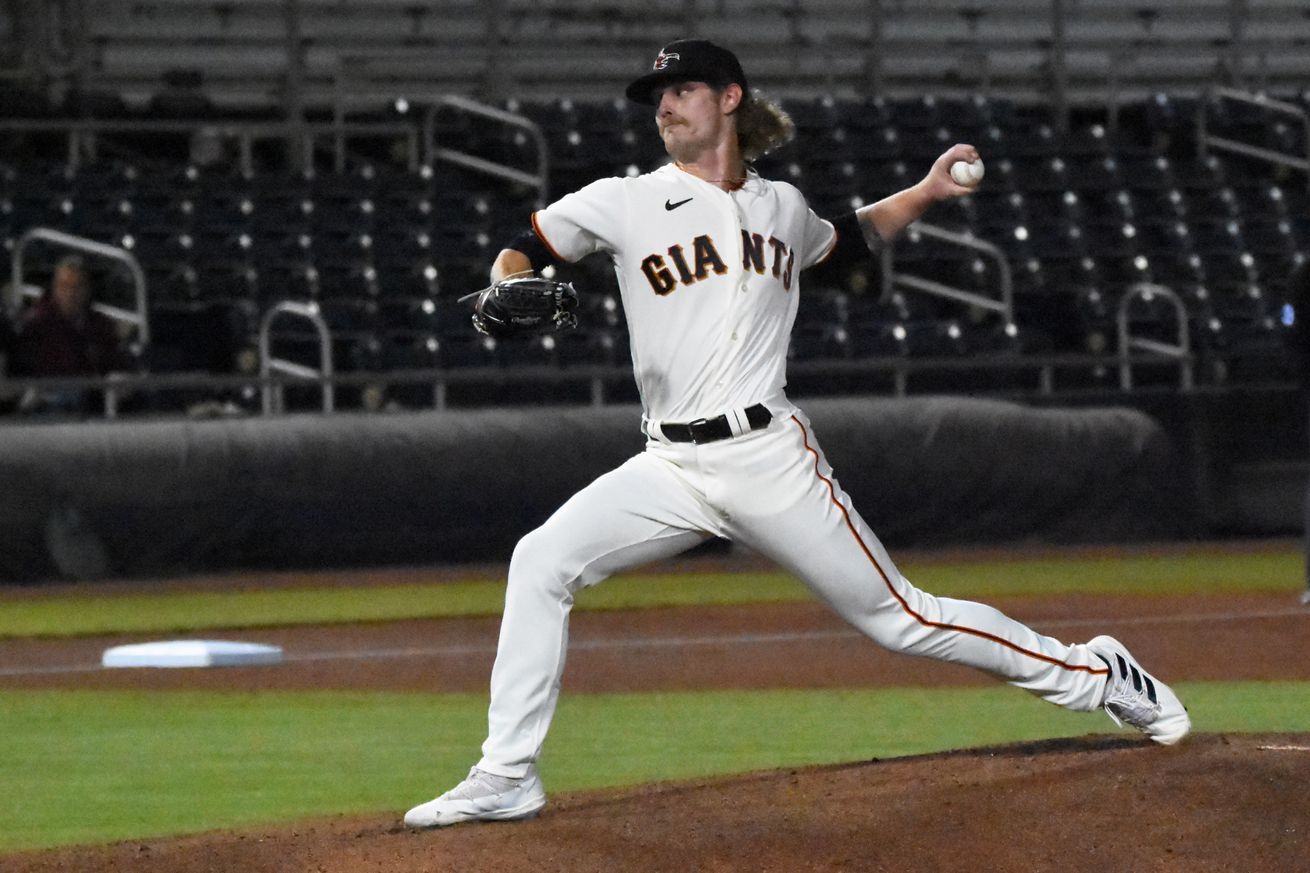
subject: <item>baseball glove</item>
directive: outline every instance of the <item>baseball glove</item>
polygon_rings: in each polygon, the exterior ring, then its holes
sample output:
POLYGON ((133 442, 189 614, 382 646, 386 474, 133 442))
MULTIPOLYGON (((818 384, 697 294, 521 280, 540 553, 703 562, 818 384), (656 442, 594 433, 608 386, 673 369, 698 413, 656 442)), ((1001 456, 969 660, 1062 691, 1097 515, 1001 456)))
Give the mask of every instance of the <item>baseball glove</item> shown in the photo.
POLYGON ((473 324, 478 331, 491 337, 528 336, 575 327, 577 323, 576 309, 578 304, 578 295, 572 284, 535 276, 504 279, 463 299, 474 299, 473 324))

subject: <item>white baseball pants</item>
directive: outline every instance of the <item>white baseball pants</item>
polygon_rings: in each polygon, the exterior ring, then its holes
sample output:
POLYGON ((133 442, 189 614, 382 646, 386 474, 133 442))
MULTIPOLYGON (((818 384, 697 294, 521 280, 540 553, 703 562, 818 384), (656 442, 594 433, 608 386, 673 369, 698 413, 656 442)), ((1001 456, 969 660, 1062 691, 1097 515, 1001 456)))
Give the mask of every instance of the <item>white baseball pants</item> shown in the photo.
POLYGON ((734 438, 702 445, 650 441, 646 450, 578 492, 516 547, 509 569, 507 594, 491 687, 488 735, 478 767, 501 776, 518 777, 538 758, 555 710, 566 656, 569 616, 576 592, 626 568, 675 555, 714 535, 745 544, 794 574, 847 621, 886 649, 977 667, 1071 710, 1089 711, 1101 705, 1107 669, 1084 645, 1068 645, 1042 635, 986 605, 934 596, 917 589, 900 573, 837 483, 803 413, 793 409, 779 416, 766 428, 734 438))

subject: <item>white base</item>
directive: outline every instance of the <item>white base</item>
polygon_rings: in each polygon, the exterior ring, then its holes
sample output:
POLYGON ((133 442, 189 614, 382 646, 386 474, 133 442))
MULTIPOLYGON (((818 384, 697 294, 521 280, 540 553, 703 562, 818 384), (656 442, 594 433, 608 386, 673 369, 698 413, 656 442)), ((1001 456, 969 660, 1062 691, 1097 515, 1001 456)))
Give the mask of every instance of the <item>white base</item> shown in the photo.
POLYGON ((179 640, 154 642, 113 647, 103 653, 102 666, 108 668, 155 667, 159 668, 268 665, 281 663, 283 659, 282 649, 277 646, 238 642, 195 640, 179 640))

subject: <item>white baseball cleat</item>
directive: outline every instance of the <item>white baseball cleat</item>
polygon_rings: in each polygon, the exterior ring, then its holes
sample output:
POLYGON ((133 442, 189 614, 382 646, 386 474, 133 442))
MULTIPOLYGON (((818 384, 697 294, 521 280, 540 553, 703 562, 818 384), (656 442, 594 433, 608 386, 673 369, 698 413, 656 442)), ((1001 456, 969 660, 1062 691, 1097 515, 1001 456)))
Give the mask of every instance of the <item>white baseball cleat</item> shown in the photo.
POLYGON ((465 780, 439 797, 410 809, 404 816, 405 825, 418 829, 443 827, 468 821, 509 821, 534 817, 546 804, 546 794, 534 765, 523 778, 514 778, 495 775, 473 767, 465 780))
POLYGON ((1158 743, 1170 746, 1179 742, 1190 732, 1191 722, 1186 709, 1173 691, 1165 684, 1147 673, 1120 642, 1109 636, 1101 635, 1088 642, 1088 648, 1111 668, 1102 705, 1112 720, 1121 727, 1126 724, 1140 730, 1158 743))

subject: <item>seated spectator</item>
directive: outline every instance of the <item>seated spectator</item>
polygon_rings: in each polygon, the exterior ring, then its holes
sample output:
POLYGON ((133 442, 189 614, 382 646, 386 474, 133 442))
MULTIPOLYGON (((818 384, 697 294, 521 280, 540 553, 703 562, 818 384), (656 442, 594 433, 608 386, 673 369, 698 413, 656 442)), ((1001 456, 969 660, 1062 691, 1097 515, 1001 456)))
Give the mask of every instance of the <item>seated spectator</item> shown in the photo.
MULTIPOLYGON (((80 257, 70 256, 60 260, 55 269, 50 289, 20 317, 8 371, 15 377, 66 377, 101 376, 134 368, 133 360, 123 347, 114 320, 92 308, 92 295, 85 267, 80 257)), ((22 405, 23 410, 84 411, 92 397, 85 390, 29 392, 22 405)))

